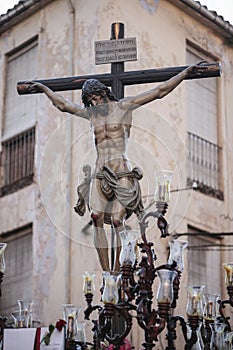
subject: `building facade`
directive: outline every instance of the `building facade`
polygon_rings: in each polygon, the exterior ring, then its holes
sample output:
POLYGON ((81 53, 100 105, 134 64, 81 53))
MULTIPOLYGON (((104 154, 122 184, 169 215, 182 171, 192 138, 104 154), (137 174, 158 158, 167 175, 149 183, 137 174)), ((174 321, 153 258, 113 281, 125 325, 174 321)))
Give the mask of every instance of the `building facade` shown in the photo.
MULTIPOLYGON (((193 0, 128 1, 54 0, 25 0, 0 17, 0 53, 1 88, 0 93, 1 162, 0 233, 1 241, 8 244, 5 255, 7 265, 2 285, 1 314, 8 315, 17 305, 17 299, 35 299, 35 319, 46 325, 62 317, 62 304, 73 303, 86 308, 82 288, 82 273, 87 271, 96 273, 96 291, 95 302, 99 302, 98 288, 101 284, 101 272, 93 242, 89 212, 80 218, 73 209, 76 203, 76 187, 83 179, 82 167, 86 164, 94 164, 95 152, 92 134, 88 122, 57 110, 43 94, 19 95, 16 89, 17 81, 88 75, 110 72, 110 64, 96 65, 94 43, 101 40, 109 40, 111 36, 111 24, 118 21, 124 23, 125 38, 137 37, 137 60, 125 62, 125 71, 132 71, 175 66, 184 66, 202 61, 219 62, 222 68, 221 77, 185 81, 164 99, 152 102, 134 113, 128 156, 131 163, 140 167, 144 175, 141 183, 145 208, 152 209, 151 196, 155 189, 155 173, 159 168, 173 171, 171 199, 167 216, 171 236, 162 240, 155 224, 151 224, 148 233, 155 246, 159 264, 166 263, 168 254, 168 242, 173 235, 189 241, 189 248, 186 252, 186 263, 182 278, 180 294, 183 301, 186 297, 185 284, 205 284, 207 292, 226 296, 224 282, 223 262, 232 261, 232 236, 223 234, 233 232, 233 182, 232 178, 233 164, 232 144, 233 124, 232 118, 233 104, 232 98, 233 48, 232 44, 233 26, 220 16, 193 0)), ((133 95, 151 88, 155 83, 125 86, 124 91, 125 96, 133 95)), ((82 105, 80 90, 60 92, 68 99, 82 105)), ((130 336, 136 349, 142 341, 140 333, 134 332, 130 336)), ((134 228, 138 225, 136 218, 132 216, 127 224, 134 228)), ((184 302, 176 312, 185 314, 184 302)))

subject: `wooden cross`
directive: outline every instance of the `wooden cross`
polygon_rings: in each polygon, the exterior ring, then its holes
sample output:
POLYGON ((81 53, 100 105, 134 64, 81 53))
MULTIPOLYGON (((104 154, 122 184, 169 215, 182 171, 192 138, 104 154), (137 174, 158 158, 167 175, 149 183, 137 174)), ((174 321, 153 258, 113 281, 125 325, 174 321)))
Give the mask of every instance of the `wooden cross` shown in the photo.
MULTIPOLYGON (((54 91, 61 91, 81 89, 84 82, 88 79, 97 79, 107 86, 111 86, 111 89, 114 95, 119 99, 124 97, 124 86, 129 85, 160 82, 165 81, 176 75, 189 66, 170 67, 157 69, 151 69, 135 71, 124 71, 124 62, 119 62, 115 63, 111 63, 111 73, 88 75, 51 79, 41 80, 35 80, 45 85, 54 91)), ((198 74, 192 73, 185 79, 192 79, 203 78, 216 77, 221 75, 221 67, 219 63, 206 63, 199 66, 198 74)), ((115 23, 112 23, 112 39, 116 40, 124 38, 124 26, 121 22, 117 24, 119 31, 117 34, 115 23)), ((19 81, 17 84, 17 90, 19 94, 29 94, 33 93, 28 88, 32 85, 26 81, 19 81)), ((114 256, 113 247, 112 249, 112 256, 111 260, 113 267, 114 256)), ((111 237, 113 238, 113 231, 111 237)))
MULTIPOLYGON (((135 71, 124 71, 124 62, 119 62, 115 63, 111 63, 111 73, 98 74, 51 79, 35 80, 47 86, 54 91, 61 91, 81 89, 85 80, 90 79, 97 79, 107 86, 111 86, 112 93, 119 99, 124 97, 124 86, 127 85, 150 83, 166 81, 188 67, 186 66, 180 66, 155 69, 151 69, 135 71)), ((201 65, 201 74, 199 69, 199 74, 192 73, 185 79, 192 79, 216 77, 221 75, 221 64, 213 62, 215 63, 205 63, 201 65)), ((19 94, 30 94, 32 93, 28 90, 29 84, 25 81, 19 81, 17 84, 17 90, 19 94)), ((112 39, 119 39, 124 38, 124 25, 121 23, 118 24, 120 29, 118 35, 115 33, 115 22, 112 25, 112 39)))

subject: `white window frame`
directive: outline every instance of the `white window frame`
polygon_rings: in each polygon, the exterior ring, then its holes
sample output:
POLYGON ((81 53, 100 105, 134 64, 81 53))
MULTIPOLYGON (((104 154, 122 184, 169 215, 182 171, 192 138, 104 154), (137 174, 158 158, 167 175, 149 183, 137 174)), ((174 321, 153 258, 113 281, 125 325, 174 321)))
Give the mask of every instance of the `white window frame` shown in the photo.
POLYGON ((1 284, 2 295, 0 299, 0 314, 3 316, 9 316, 11 312, 18 309, 17 300, 27 300, 33 297, 32 267, 33 265, 32 246, 33 230, 31 222, 30 224, 12 231, 1 234, 0 239, 1 242, 8 243, 5 252, 6 269, 4 275, 2 285, 1 284))

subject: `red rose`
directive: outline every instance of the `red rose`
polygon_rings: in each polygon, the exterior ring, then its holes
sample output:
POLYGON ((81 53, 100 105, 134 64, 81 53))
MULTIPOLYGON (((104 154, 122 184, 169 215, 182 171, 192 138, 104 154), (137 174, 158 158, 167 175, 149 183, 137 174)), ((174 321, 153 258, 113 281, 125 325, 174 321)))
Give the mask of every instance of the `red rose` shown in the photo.
POLYGON ((65 326, 66 322, 66 321, 62 319, 58 319, 60 320, 56 322, 56 329, 59 331, 61 331, 64 326, 65 326))

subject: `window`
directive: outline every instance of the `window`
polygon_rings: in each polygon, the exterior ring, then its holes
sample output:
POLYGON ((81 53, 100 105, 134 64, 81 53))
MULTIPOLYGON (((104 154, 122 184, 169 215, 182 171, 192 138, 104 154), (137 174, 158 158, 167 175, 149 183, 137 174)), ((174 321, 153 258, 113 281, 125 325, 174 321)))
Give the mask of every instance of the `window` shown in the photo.
POLYGON ((34 159, 35 137, 35 127, 28 130, 2 143, 2 158, 3 180, 3 185, 1 189, 1 196, 8 194, 17 190, 32 183, 33 179, 34 165, 34 159))
POLYGON ((14 309, 18 310, 17 299, 28 299, 32 298, 32 225, 30 224, 25 227, 9 232, 2 234, 1 241, 7 243, 7 247, 5 253, 6 269, 2 284, 2 296, 0 300, 0 311, 1 315, 9 315, 14 309))
MULTIPOLYGON (((191 81, 187 85, 187 146, 188 150, 187 167, 188 175, 187 173, 188 186, 195 181, 198 183, 198 189, 203 192, 219 199, 223 199, 223 194, 220 188, 220 168, 221 148, 218 144, 218 115, 217 100, 218 96, 217 91, 217 78, 210 78, 206 79, 198 79, 191 81)), ((196 63, 204 59, 210 62, 214 61, 211 57, 207 57, 190 46, 187 48, 186 55, 187 64, 191 64, 196 63)))
POLYGON ((188 237, 188 283, 192 285, 206 285, 205 292, 211 294, 221 294, 221 282, 220 278, 221 270, 221 259, 219 247, 220 246, 219 239, 215 239, 211 237, 206 233, 189 227, 189 233, 191 233, 196 234, 192 236, 191 234, 188 237), (201 233, 198 237, 197 233, 201 233))
POLYGON ((17 94, 16 85, 19 80, 35 79, 37 68, 37 40, 33 40, 6 56, 6 86, 2 135, 2 150, 1 165, 2 169, 1 176, 1 196, 17 190, 31 183, 33 179, 34 157, 35 135, 36 105, 36 96, 21 96, 17 94))
POLYGON ((21 80, 35 79, 37 72, 37 41, 35 40, 30 43, 7 55, 6 70, 6 89, 4 109, 3 132, 3 140, 8 139, 17 134, 35 125, 36 115, 36 103, 37 99, 35 95, 30 95, 22 96, 18 95, 16 88, 17 82, 21 80))

